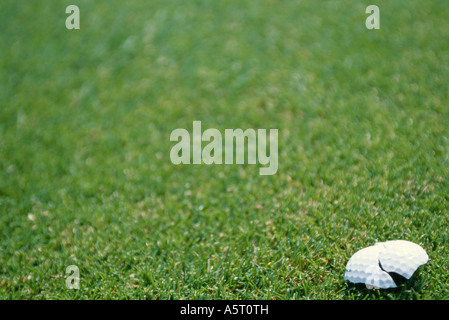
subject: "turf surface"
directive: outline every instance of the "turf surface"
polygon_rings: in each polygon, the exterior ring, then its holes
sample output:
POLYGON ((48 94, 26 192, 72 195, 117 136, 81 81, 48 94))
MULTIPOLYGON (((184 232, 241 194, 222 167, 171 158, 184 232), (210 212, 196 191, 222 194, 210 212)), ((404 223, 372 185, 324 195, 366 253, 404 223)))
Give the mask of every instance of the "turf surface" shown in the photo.
POLYGON ((449 115, 449 9, 445 0, 388 1, 380 3, 381 30, 367 30, 365 25, 367 1, 131 1, 49 1, 1 0, 0 11, 0 299, 448 299, 449 115), (260 176, 258 165, 173 165, 170 160, 170 134, 176 127, 191 130, 193 120, 201 120, 204 128, 275 128, 279 130, 279 170, 274 176, 260 176), (395 290, 375 291, 343 282, 344 267, 351 254, 364 247, 389 239, 406 239, 423 245, 431 260, 408 282, 395 290), (65 29, 65 7, 77 3, 81 12, 81 30, 65 29), (66 289, 66 267, 78 265, 81 279, 79 291, 66 289))

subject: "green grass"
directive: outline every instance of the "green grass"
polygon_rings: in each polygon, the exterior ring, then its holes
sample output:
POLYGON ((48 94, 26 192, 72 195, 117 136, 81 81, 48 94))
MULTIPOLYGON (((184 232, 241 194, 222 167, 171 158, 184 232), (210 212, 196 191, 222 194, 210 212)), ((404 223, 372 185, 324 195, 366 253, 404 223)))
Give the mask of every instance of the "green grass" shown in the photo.
POLYGON ((380 1, 381 30, 365 29, 367 1, 154 1, 45 1, 1 0, 0 11, 0 298, 7 299, 449 299, 448 257, 449 159, 449 11, 446 1, 380 1), (191 131, 193 120, 201 120, 204 128, 277 128, 279 132, 279 170, 274 176, 260 176, 257 165, 173 165, 170 161, 170 132, 179 127, 191 131), (402 238, 422 244, 431 258, 408 283, 395 290, 372 291, 343 282, 345 263, 354 252, 374 242, 402 238), (81 30, 65 29, 65 6, 76 3, 81 9, 81 30), (80 267, 81 290, 65 289, 66 266, 80 267))

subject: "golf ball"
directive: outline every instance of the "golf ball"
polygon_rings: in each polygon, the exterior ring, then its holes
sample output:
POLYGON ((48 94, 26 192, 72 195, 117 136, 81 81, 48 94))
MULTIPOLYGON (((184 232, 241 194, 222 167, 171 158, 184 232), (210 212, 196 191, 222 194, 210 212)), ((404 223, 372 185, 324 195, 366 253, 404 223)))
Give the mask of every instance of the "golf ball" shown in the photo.
POLYGON ((395 282, 389 274, 381 269, 379 265, 379 253, 382 249, 382 246, 374 245, 358 251, 351 257, 347 264, 344 279, 345 280, 355 283, 364 283, 370 288, 395 288, 396 286, 395 282))
POLYGON ((379 261, 381 268, 387 272, 394 272, 410 280, 410 278, 420 265, 425 264, 428 260, 428 255, 422 247, 412 242, 403 240, 396 240, 383 243, 384 249, 379 252, 379 261))
POLYGON ((385 242, 381 242, 358 251, 351 257, 346 266, 344 280, 356 283, 364 283, 368 288, 385 289, 398 287, 389 273, 394 272, 410 280, 410 278, 420 265, 425 264, 428 260, 428 256, 422 247, 412 242, 403 240, 392 240, 385 242))

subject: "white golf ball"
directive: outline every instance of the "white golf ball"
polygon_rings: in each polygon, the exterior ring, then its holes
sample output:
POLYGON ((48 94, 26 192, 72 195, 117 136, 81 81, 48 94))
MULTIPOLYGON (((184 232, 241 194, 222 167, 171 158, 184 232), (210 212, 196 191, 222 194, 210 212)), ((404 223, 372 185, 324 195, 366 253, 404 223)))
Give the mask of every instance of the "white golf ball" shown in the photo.
POLYGON ((385 289, 398 287, 389 273, 394 272, 408 279, 410 278, 420 265, 425 264, 428 260, 428 256, 424 249, 418 245, 409 241, 401 240, 391 240, 393 241, 379 242, 372 246, 359 250, 351 257, 346 266, 344 280, 356 283, 364 283, 368 288, 385 289))
POLYGON ((428 260, 428 255, 422 247, 412 242, 401 240, 395 240, 382 243, 386 250, 381 250, 379 253, 379 261, 381 268, 387 272, 394 272, 410 280, 410 278, 420 265, 425 264, 428 260))

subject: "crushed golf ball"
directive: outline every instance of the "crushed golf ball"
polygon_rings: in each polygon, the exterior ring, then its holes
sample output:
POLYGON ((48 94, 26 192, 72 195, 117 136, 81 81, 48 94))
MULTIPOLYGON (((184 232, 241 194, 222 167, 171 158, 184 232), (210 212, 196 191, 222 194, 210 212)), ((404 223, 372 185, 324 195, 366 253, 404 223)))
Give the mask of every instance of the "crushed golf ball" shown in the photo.
POLYGON ((392 241, 379 242, 372 246, 359 250, 351 257, 346 266, 344 280, 354 283, 364 283, 368 289, 381 289, 396 288, 397 284, 391 275, 396 274, 401 276, 408 280, 419 267, 428 261, 428 256, 425 250, 419 245, 409 241, 403 240, 390 240, 392 241))

